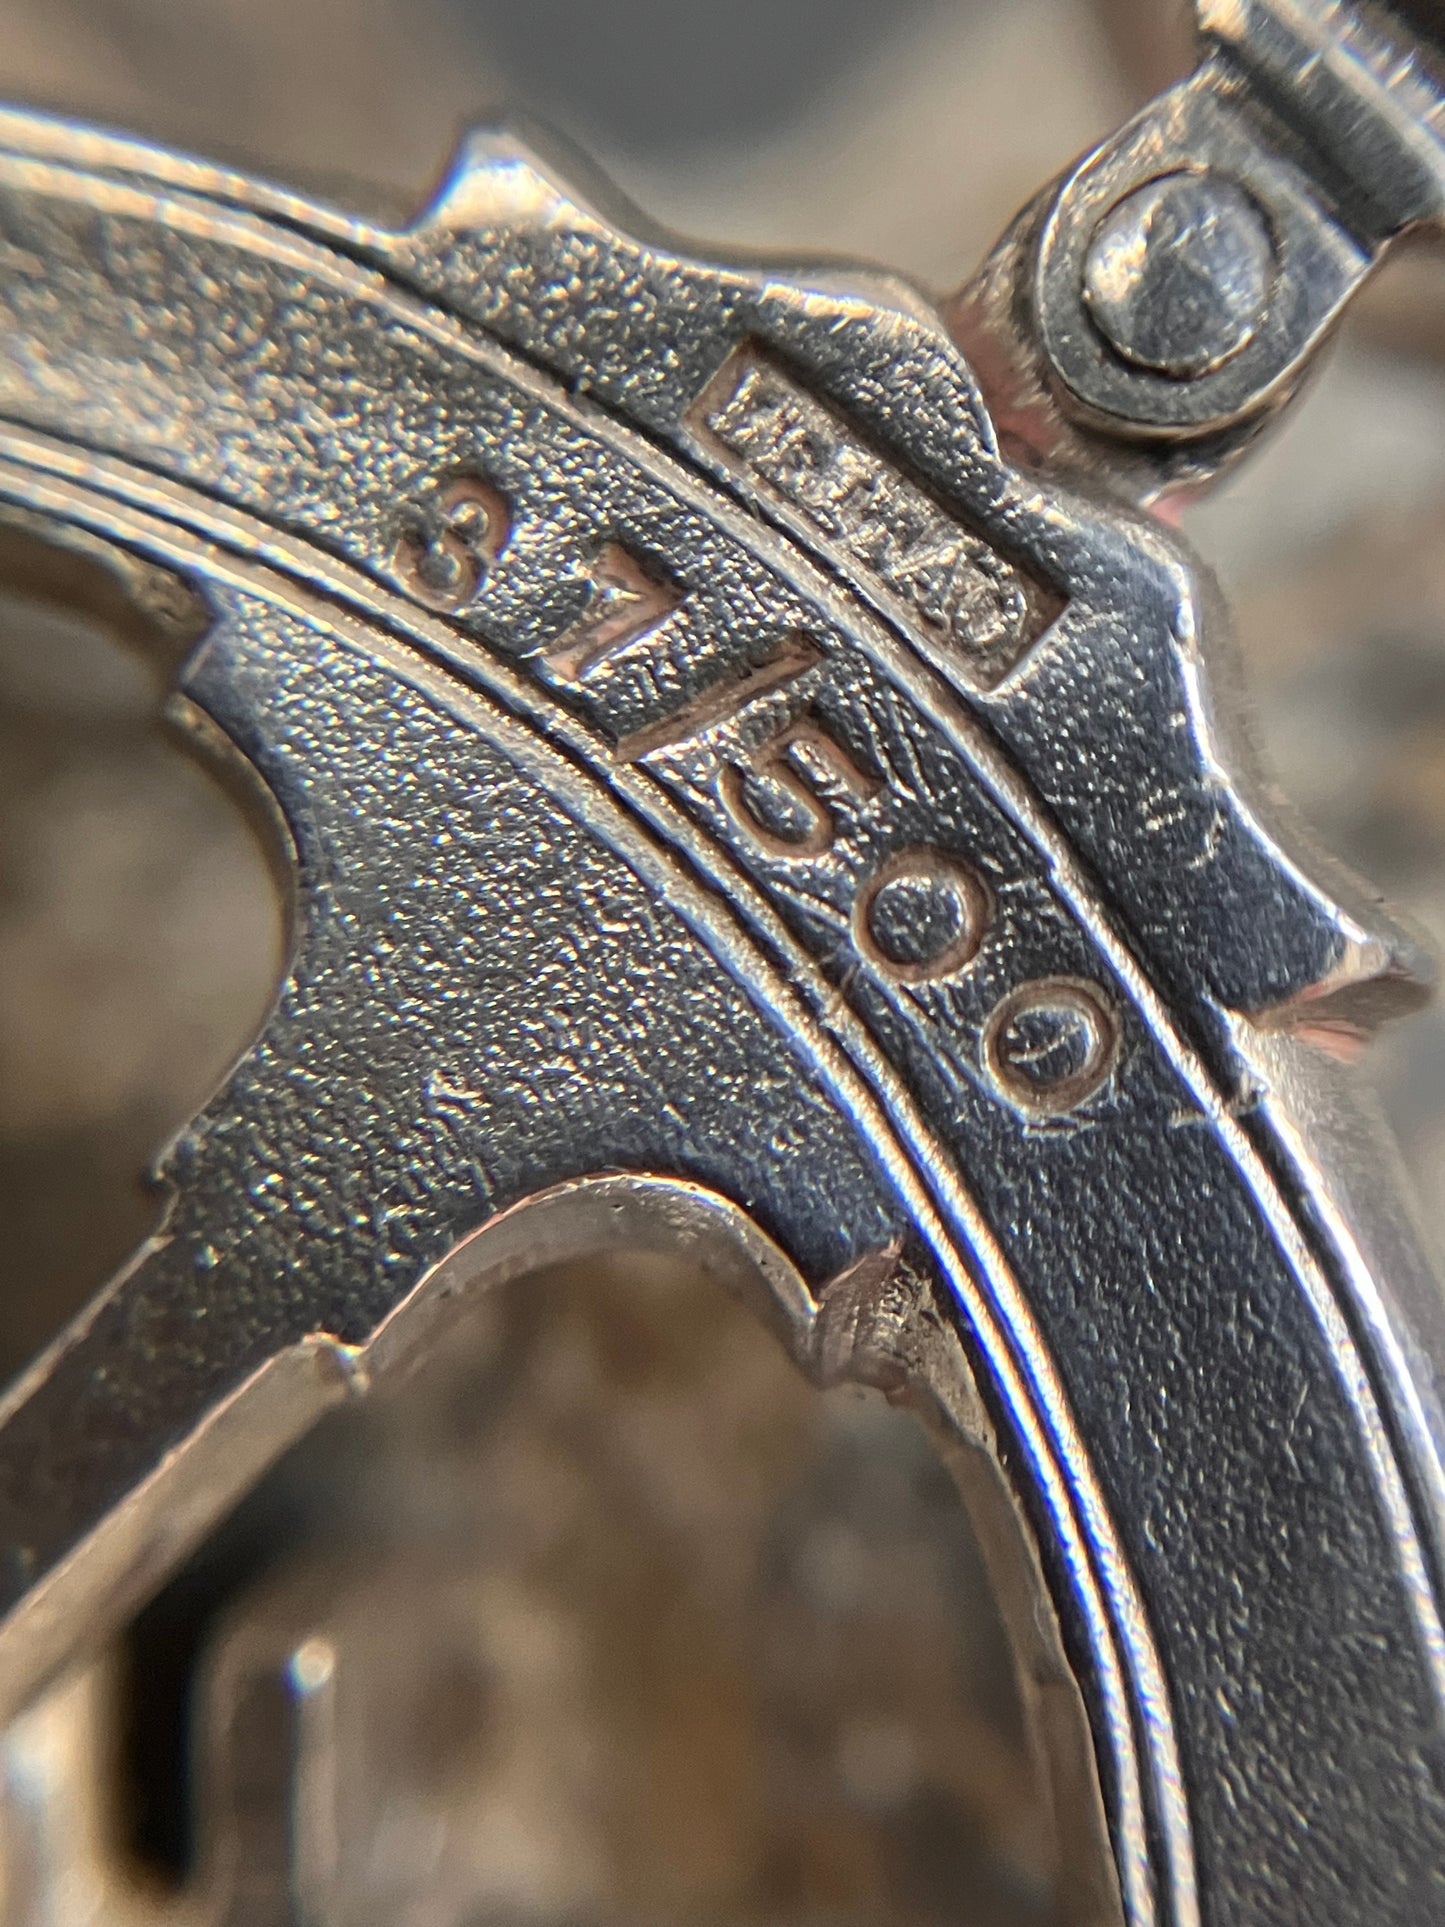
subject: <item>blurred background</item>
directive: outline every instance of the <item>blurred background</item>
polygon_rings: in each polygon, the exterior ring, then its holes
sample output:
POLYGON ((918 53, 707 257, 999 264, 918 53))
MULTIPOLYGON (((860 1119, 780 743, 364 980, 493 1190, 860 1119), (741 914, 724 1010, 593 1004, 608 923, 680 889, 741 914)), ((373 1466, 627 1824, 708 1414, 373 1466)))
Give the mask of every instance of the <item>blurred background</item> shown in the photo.
MULTIPOLYGON (((1053 1918, 1046 1821, 979 1557, 945 1475, 911 1422, 859 1393, 812 1395, 743 1313, 696 1281, 637 1267, 539 1279, 499 1303, 481 1348, 366 1418, 336 1422, 276 1474, 115 1651, 75 1675, 9 1734, 0 1768, 0 1927, 222 1918, 241 1927, 324 1918, 329 1927, 940 1922, 991 1927, 1053 1918), (341 1718, 258 1743, 241 1714, 280 1666, 291 1699, 341 1718), (208 1828, 227 1831, 251 1884, 207 1872, 208 1828), (297 1829, 324 1766, 335 1825, 297 1829)), ((654 217, 732 246, 884 259, 941 293, 959 283, 1030 192, 1188 63, 1188 21, 1170 0, 441 0, 0 0, 0 94, 75 111, 338 193, 420 201, 463 123, 508 104, 536 112, 586 146, 654 217)), ((159 690, 112 639, 0 591, 0 1376, 16 1372, 149 1228, 137 1173, 204 1096, 265 1007, 277 969, 277 919, 264 864, 238 812, 157 726, 159 690)), ((1286 430, 1188 528, 1227 587, 1264 758, 1329 845, 1445 937, 1445 266, 1422 253, 1379 283, 1286 430)), ((1381 1042, 1366 1067, 1395 1123, 1430 1231, 1445 1245, 1445 1018, 1436 1012, 1381 1042)))

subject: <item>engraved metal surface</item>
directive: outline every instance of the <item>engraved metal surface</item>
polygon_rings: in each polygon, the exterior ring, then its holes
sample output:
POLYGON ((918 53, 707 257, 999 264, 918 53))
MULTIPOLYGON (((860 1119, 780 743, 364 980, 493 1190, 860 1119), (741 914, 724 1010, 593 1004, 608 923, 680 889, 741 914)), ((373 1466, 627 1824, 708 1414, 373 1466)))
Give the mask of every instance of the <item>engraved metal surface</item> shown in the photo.
POLYGON ((836 545, 882 589, 891 593, 981 687, 990 687, 1013 669, 1058 610, 1059 604, 997 550, 975 536, 907 477, 859 442, 825 404, 753 352, 744 349, 729 360, 693 407, 693 427, 753 484, 796 512, 816 538, 836 545))
POLYGON ((662 1241, 698 1254, 757 1305, 810 1375, 905 1393, 1018 1517, 1014 1559, 1044 1599, 1023 1664, 1060 1683, 1054 1768, 1075 1809, 1073 1917, 1177 1924, 1430 1919, 1445 1880, 1442 1430, 1432 1361, 1445 1356, 1440 1300, 1366 1155, 1337 1059, 1424 993, 1423 959, 1368 895, 1296 850, 1248 783, 1210 695, 1213 596, 1181 543, 1129 507, 1007 458, 973 373, 932 306, 887 275, 716 268, 581 195, 529 145, 499 132, 474 136, 432 206, 411 226, 374 224, 146 145, 19 113, 0 116, 0 239, 16 271, 0 291, 0 500, 17 546, 74 552, 192 640, 176 712, 254 793, 293 892, 288 971, 260 1037, 165 1163, 165 1222, 105 1295, 13 1389, 0 1416, 6 1591, 0 1670, 8 1707, 150 1592, 235 1494, 324 1409, 390 1376, 486 1288, 537 1258, 662 1241), (1118 1891, 1087 1870, 1096 1815, 1106 1821, 1118 1891))

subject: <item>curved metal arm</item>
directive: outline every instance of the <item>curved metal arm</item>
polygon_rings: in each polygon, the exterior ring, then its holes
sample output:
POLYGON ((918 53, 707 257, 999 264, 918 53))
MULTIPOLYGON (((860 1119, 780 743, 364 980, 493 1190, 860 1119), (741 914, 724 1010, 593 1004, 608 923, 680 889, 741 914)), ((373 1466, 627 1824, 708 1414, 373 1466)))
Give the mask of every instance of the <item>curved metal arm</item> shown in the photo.
MULTIPOLYGON (((13 529, 152 585, 206 632, 183 674, 184 715, 250 772, 295 888, 291 961, 263 1035, 163 1164, 167 1213, 150 1246, 11 1394, 0 1414, 0 1495, 8 1550, 0 1672, 10 1702, 152 1587, 233 1493, 329 1400, 364 1392, 408 1309, 467 1292, 466 1240, 534 1199, 606 1172, 749 1223, 785 1329, 809 1369, 884 1382, 943 1416, 1005 1495, 1088 1724, 1087 1760, 1129 1923, 1418 1922, 1438 1912, 1445 1861, 1442 1439, 1432 1361, 1445 1357, 1439 1301, 1383 1182, 1358 1209, 1361 1127, 1328 1067, 1424 990, 1419 953, 1365 895, 1294 852, 1237 773, 1209 688, 1214 608, 1188 557, 1160 527, 1007 462, 971 372, 928 303, 887 276, 716 267, 604 214, 518 141, 479 135, 426 215, 390 231, 144 145, 14 114, 0 118, 0 506, 13 529)), ((1077 1917, 1106 1918, 1110 1893, 1078 1883, 1077 1917)))

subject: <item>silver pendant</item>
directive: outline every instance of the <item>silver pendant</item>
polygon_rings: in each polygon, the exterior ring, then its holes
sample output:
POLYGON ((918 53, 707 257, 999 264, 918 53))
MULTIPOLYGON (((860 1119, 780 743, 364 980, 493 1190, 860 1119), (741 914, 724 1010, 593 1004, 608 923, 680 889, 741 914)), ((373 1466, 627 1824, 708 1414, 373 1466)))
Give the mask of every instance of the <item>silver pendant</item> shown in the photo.
POLYGON ((1445 1317, 1347 1066, 1376 1026, 1426 995, 1429 963, 1366 891, 1294 845, 1250 780, 1214 686, 1219 613, 1194 561, 1154 511, 1222 474, 1290 400, 1337 317, 1395 236, 1445 219, 1445 106, 1406 18, 1318 0, 1201 0, 1202 64, 1030 208, 946 311, 882 272, 720 266, 657 233, 526 140, 479 132, 417 220, 389 228, 164 150, 18 111, 0 117, 0 512, 14 563, 89 605, 120 606, 179 661, 174 713, 249 795, 291 894, 289 967, 261 1036, 164 1162, 165 1223, 86 1315, 13 1387, 0 1420, 6 1563, 0 1670, 8 1710, 146 1597, 224 1510, 319 1415, 454 1339, 482 1292, 543 1256, 683 1248, 753 1303, 811 1379, 875 1384, 919 1410, 1007 1540, 1022 1672, 1040 1706, 1074 1920, 1242 1927, 1306 1920, 1414 1927, 1445 1912, 1445 1427, 1437 1387, 1445 1317))

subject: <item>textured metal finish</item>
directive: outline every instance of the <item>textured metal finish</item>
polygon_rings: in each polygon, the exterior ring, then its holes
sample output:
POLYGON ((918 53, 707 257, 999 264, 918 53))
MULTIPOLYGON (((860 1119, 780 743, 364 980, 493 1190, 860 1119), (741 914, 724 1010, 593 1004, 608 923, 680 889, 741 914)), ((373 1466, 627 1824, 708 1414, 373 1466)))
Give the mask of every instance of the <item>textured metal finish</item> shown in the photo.
MULTIPOLYGON (((104 1297, 12 1391, 0 1415, 0 1499, 7 1553, 0 1679, 9 1706, 142 1598, 284 1443, 449 1329, 481 1288, 547 1255, 669 1241, 732 1280, 820 1382, 855 1376, 915 1402, 994 1516, 1026 1673, 1045 1712, 1075 1919, 1240 1927, 1309 1920, 1419 1923, 1445 1902, 1442 1309, 1335 1061, 1425 993, 1421 955, 1364 892, 1295 849, 1251 787, 1211 695, 1219 615, 1189 554, 1119 498, 1187 471, 1116 465, 1114 499, 1007 460, 974 374, 932 306, 882 273, 764 271, 699 261, 503 133, 475 135, 430 210, 403 229, 358 221, 225 171, 41 117, 0 115, 0 498, 18 565, 114 596, 185 660, 176 715, 252 794, 292 893, 289 967, 263 1034, 164 1164, 165 1223, 104 1297), (1089 1857, 1105 1825, 1113 1872, 1089 1857)), ((1167 352, 1204 382, 1314 336, 1319 270, 1334 302, 1358 275, 1359 244, 1337 228, 1289 228, 1299 166, 1248 179, 1279 244, 1280 295, 1232 354, 1167 352)), ((1049 217, 1037 257, 1045 283, 1120 193, 1090 162, 1049 217)), ((1219 136, 1227 106, 1205 90, 1179 106, 1177 140, 1219 136)), ((1201 423, 1189 410, 1155 424, 1187 443, 1201 423)))

